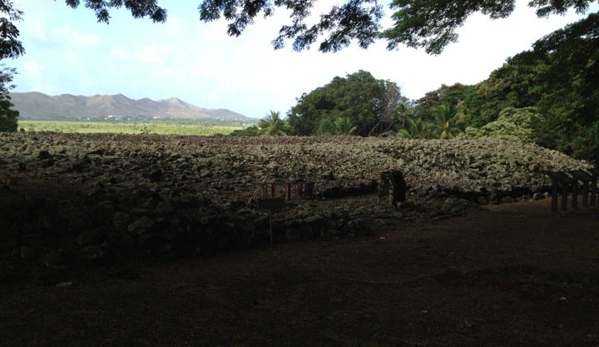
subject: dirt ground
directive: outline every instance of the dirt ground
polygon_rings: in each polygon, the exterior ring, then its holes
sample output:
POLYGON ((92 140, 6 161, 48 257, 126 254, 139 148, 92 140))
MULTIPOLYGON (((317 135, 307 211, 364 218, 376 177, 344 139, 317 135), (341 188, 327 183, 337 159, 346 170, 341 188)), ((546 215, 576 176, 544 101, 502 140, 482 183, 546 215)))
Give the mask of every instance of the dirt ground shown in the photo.
POLYGON ((20 280, 0 286, 0 339, 2 346, 453 346, 599 346, 599 215, 596 208, 570 212, 550 213, 550 199, 489 206, 451 219, 428 223, 418 223, 380 231, 369 237, 287 243, 248 251, 236 251, 211 257, 157 262, 149 259, 137 259, 112 268, 100 268, 72 281, 49 285, 20 280))

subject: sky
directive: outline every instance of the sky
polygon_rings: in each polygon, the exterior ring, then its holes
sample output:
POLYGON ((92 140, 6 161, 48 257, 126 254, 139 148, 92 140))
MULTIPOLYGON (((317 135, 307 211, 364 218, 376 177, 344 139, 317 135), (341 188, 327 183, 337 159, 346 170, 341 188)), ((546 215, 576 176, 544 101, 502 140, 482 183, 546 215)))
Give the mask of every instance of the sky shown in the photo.
MULTIPOLYGON (((458 31, 459 41, 448 46, 441 55, 429 56, 424 51, 401 46, 396 50, 388 51, 383 40, 364 50, 355 44, 337 53, 319 53, 316 46, 308 51, 294 52, 290 43, 282 50, 273 50, 271 43, 288 17, 284 10, 280 10, 266 20, 260 18, 239 37, 229 37, 226 33, 226 20, 206 23, 200 21, 197 6, 201 1, 159 1, 160 5, 168 10, 168 21, 164 24, 153 23, 150 19, 134 19, 126 9, 112 10, 110 24, 97 23, 94 13, 82 6, 74 10, 66 6, 63 0, 14 0, 15 7, 24 11, 23 21, 17 24, 27 54, 15 60, 6 61, 6 65, 17 69, 14 92, 36 91, 51 95, 68 94, 89 96, 122 94, 133 99, 149 98, 157 100, 175 97, 196 106, 211 109, 223 108, 254 118, 261 118, 271 111, 279 111, 284 116, 303 94, 325 85, 337 76, 342 77, 360 70, 369 71, 375 78, 397 82, 406 98, 417 99, 445 84, 475 84, 484 80, 510 57, 530 48, 537 39, 583 17, 574 13, 538 19, 532 8, 527 7, 528 0, 518 0, 515 12, 508 19, 492 20, 480 14, 472 16, 458 31)), ((320 0, 313 14, 321 13, 340 0, 320 0)), ((390 23, 387 17, 382 24, 390 23)))

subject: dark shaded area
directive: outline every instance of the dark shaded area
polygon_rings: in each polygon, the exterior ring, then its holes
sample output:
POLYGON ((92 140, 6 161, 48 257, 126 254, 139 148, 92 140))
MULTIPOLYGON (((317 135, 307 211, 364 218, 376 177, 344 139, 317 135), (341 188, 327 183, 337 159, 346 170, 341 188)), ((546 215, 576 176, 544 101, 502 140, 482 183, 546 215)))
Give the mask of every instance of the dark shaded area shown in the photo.
POLYGON ((596 265, 599 243, 599 234, 596 229, 597 209, 573 213, 551 213, 549 199, 532 202, 496 205, 461 216, 432 223, 423 222, 407 225, 389 225, 368 237, 293 242, 247 251, 235 251, 214 256, 158 262, 142 254, 126 262, 88 272, 82 276, 50 285, 22 279, 0 286, 0 338, 5 346, 41 345, 48 346, 75 345, 98 346, 228 345, 233 346, 517 346, 595 346, 599 341, 599 322, 596 313, 599 308, 599 280, 596 265))

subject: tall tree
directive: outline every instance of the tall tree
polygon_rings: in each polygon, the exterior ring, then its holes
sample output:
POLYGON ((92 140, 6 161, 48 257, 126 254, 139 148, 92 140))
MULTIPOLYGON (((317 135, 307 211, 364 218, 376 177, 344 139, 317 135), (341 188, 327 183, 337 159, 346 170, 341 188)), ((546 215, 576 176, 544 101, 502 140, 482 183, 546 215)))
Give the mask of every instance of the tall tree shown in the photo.
POLYGON ((342 135, 353 135, 357 129, 352 123, 350 119, 346 117, 342 117, 335 119, 330 118, 326 117, 327 118, 323 118, 319 121, 318 128, 316 134, 321 136, 342 135))
POLYGON ((435 118, 433 124, 434 133, 436 138, 444 139, 448 139, 455 138, 461 131, 458 126, 457 121, 457 109, 454 105, 450 104, 438 104, 433 107, 432 112, 435 118))
POLYGON ((11 0, 0 0, 0 60, 10 58, 16 58, 24 54, 25 52, 22 42, 17 39, 20 33, 15 23, 21 20, 23 12, 15 8, 11 0))
POLYGON ((370 131, 368 135, 386 133, 394 127, 399 119, 399 114, 397 107, 403 103, 407 102, 407 98, 402 96, 400 87, 395 83, 381 80, 379 82, 384 91, 384 94, 378 102, 377 108, 380 114, 378 121, 370 131))
POLYGON ((347 118, 356 129, 354 134, 362 136, 376 135, 385 131, 386 127, 378 125, 393 117, 392 110, 406 99, 401 96, 399 87, 395 83, 385 80, 377 80, 368 72, 361 70, 352 74, 348 74, 345 78, 336 77, 328 84, 298 98, 298 104, 289 111, 289 122, 293 135, 316 135, 320 129, 332 129, 335 121, 341 118, 347 118))
MULTIPOLYGON (((15 23, 21 20, 22 12, 15 8, 11 1, 4 0, 0 0, 0 61, 10 58, 16 58, 24 54, 25 51, 22 44, 18 39, 19 33, 15 23)), ((19 112, 13 109, 13 105, 10 101, 9 91, 15 86, 12 85, 13 77, 16 72, 14 68, 7 68, 4 64, 0 64, 0 131, 17 131, 17 120, 19 112)))
POLYGON ((357 129, 352 123, 350 119, 346 117, 343 117, 339 118, 334 121, 335 129, 335 135, 353 135, 357 129))
MULTIPOLYGON (((533 106, 545 119, 539 123, 535 140, 540 145, 557 150, 581 159, 599 161, 599 142, 597 141, 595 127, 598 123, 599 107, 599 14, 595 13, 579 21, 554 32, 534 43, 533 49, 520 53, 509 59, 503 66, 492 72, 488 79, 477 85, 475 95, 468 98, 464 102, 468 111, 464 118, 468 125, 475 128, 481 128, 497 120, 502 111, 508 108, 522 109, 533 106)), ((500 122, 494 125, 506 123, 500 122)))
POLYGON ((9 68, 0 64, 0 132, 12 132, 16 131, 18 126, 17 121, 19 114, 17 110, 13 109, 14 105, 10 102, 9 90, 15 87, 11 84, 15 73, 15 68, 9 68))
POLYGON ((434 128, 433 123, 430 122, 418 117, 413 117, 407 116, 404 123, 401 128, 397 131, 396 135, 399 137, 409 139, 429 139, 435 137, 434 132, 435 132, 434 128))
POLYGON ((428 121, 434 121, 437 117, 434 112, 434 108, 440 105, 446 105, 455 111, 457 118, 455 120, 455 124, 462 122, 463 114, 467 112, 465 101, 471 99, 473 94, 475 94, 476 87, 472 85, 465 85, 458 83, 450 86, 443 84, 438 89, 428 92, 421 98, 415 101, 412 111, 413 114, 428 121))

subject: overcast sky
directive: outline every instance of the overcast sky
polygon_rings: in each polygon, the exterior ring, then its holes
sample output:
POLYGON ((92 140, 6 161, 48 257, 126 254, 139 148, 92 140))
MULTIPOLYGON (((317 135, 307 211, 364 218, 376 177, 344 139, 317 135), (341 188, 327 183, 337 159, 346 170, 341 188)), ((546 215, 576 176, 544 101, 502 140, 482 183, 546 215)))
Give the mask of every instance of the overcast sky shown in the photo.
MULTIPOLYGON (((19 25, 26 55, 6 64, 17 68, 19 74, 15 78, 16 92, 38 91, 49 95, 70 94, 88 96, 98 94, 123 94, 136 100, 146 97, 156 100, 174 97, 203 108, 226 108, 250 117, 261 118, 271 110, 286 114, 300 96, 328 83, 336 76, 342 77, 360 70, 368 71, 376 78, 396 82, 408 98, 416 99, 444 84, 475 84, 485 79, 509 57, 529 48, 539 38, 580 18, 575 14, 538 19, 533 10, 526 6, 527 0, 519 0, 515 13, 506 20, 491 20, 481 15, 472 16, 460 30, 459 42, 449 45, 440 56, 428 56, 424 51, 402 47, 394 51, 387 51, 385 42, 380 42, 363 51, 355 45, 338 53, 319 53, 316 48, 298 53, 289 47, 276 51, 270 46, 286 16, 283 10, 266 20, 259 19, 238 38, 227 37, 225 20, 209 23, 200 22, 196 8, 200 1, 158 1, 168 12, 167 24, 155 24, 146 19, 133 19, 125 9, 113 11, 110 24, 97 23, 93 12, 83 7, 73 11, 61 0, 14 0, 15 6, 25 12, 24 19, 19 25)), ((325 8, 340 0, 320 0, 319 5, 325 8)))

